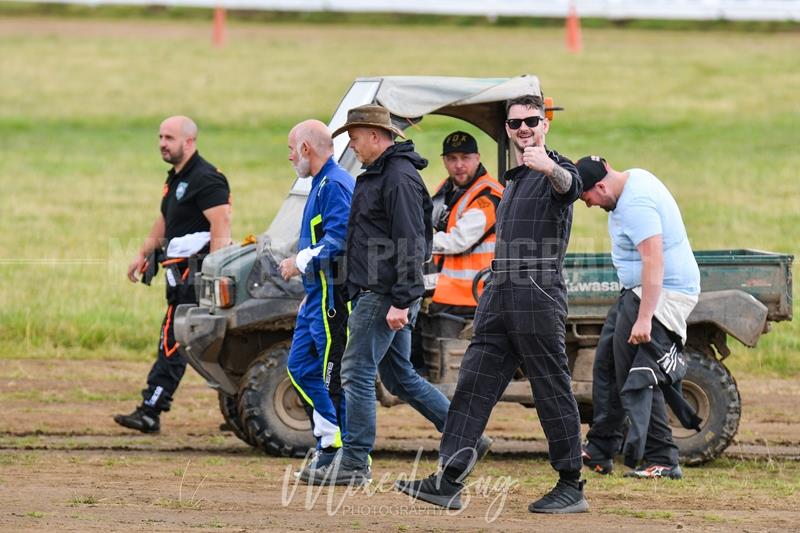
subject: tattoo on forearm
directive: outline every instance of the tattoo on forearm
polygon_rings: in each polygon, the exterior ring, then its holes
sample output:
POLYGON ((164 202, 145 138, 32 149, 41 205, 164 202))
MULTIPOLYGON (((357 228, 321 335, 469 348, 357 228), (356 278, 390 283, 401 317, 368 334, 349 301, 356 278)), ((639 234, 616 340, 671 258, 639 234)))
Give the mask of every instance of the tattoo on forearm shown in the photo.
POLYGON ((548 177, 555 191, 560 194, 566 193, 570 188, 572 184, 573 175, 557 164, 554 164, 552 172, 548 177))

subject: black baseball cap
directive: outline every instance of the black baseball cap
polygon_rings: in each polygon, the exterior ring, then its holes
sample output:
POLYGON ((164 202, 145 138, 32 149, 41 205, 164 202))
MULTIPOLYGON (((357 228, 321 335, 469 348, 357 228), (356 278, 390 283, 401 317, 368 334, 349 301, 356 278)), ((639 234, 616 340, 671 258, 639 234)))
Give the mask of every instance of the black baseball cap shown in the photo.
POLYGON ((474 137, 468 133, 461 131, 455 131, 446 137, 443 142, 442 156, 456 152, 469 154, 474 153, 479 153, 477 143, 474 137))
POLYGON ((577 161, 577 169, 583 183, 583 191, 586 192, 590 190, 600 181, 605 178, 608 173, 605 166, 607 161, 600 156, 590 155, 582 158, 577 161))

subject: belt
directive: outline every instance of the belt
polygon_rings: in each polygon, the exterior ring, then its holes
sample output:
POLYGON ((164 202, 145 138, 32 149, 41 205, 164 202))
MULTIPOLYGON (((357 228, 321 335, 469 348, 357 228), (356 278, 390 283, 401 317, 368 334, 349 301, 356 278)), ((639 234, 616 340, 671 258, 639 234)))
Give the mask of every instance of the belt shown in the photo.
POLYGON ((161 262, 161 267, 166 267, 170 265, 176 265, 188 261, 189 258, 185 257, 175 257, 177 258, 172 258, 166 259, 161 262))
POLYGON ((503 258, 499 259, 495 259, 491 261, 491 271, 494 273, 530 271, 547 272, 558 272, 560 269, 556 258, 503 258))

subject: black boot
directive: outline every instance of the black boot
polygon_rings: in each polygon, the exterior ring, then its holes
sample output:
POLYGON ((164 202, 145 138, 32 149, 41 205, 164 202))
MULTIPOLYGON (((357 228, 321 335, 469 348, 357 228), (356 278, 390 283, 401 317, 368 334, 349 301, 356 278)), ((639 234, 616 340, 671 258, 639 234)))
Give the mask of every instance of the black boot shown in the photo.
POLYGON ((139 405, 132 414, 124 415, 114 415, 114 421, 122 426, 140 431, 144 433, 156 433, 160 431, 160 424, 158 412, 147 410, 143 407, 139 405))

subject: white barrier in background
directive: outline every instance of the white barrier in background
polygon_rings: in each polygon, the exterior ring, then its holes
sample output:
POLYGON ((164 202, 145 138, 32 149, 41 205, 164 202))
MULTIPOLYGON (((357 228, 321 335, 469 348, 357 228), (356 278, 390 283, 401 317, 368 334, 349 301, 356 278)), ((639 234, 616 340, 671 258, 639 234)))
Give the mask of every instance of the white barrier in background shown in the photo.
MULTIPOLYGON (((77 4, 93 6, 102 5, 154 5, 196 7, 221 7, 225 8, 295 12, 359 12, 483 16, 491 19, 500 16, 513 17, 522 16, 562 18, 566 16, 570 2, 565 0, 324 0, 31 0, 37 2, 77 4)), ((800 21, 800 0, 575 0, 578 16, 612 19, 749 20, 754 21, 800 21)))

